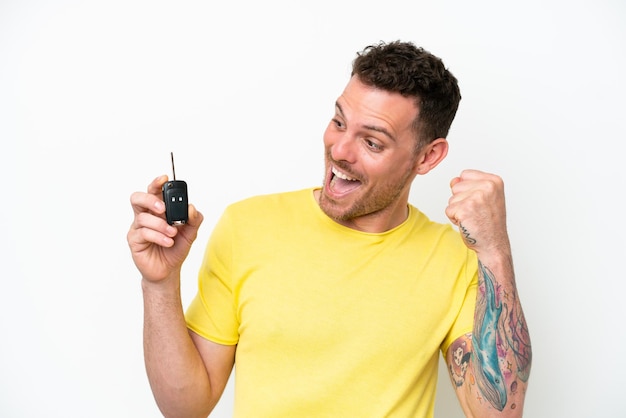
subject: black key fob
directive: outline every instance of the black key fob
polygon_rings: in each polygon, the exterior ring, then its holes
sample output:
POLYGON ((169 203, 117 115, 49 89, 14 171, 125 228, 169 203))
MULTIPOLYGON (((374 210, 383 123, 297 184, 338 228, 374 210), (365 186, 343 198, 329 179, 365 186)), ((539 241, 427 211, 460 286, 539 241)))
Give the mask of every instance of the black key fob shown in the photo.
POLYGON ((174 165, 173 151, 171 157, 173 180, 165 183, 162 187, 163 200, 165 204, 166 212, 166 219, 169 225, 181 225, 187 223, 188 217, 188 204, 187 185, 185 181, 180 180, 176 180, 176 175, 174 165))
POLYGON ((166 219, 169 225, 178 225, 185 224, 188 219, 188 206, 187 185, 185 181, 179 180, 173 180, 165 183, 162 188, 163 198, 166 209, 166 219))

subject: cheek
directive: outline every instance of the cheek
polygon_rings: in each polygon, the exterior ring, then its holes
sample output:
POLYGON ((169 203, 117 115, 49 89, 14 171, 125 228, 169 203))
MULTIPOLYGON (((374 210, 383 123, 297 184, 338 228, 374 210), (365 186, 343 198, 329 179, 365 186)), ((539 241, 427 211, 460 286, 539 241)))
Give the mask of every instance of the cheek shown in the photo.
POLYGON ((412 166, 409 161, 388 160, 384 161, 377 161, 376 165, 372 166, 371 174, 375 176, 383 183, 390 184, 394 184, 400 181, 405 181, 410 174, 412 166))

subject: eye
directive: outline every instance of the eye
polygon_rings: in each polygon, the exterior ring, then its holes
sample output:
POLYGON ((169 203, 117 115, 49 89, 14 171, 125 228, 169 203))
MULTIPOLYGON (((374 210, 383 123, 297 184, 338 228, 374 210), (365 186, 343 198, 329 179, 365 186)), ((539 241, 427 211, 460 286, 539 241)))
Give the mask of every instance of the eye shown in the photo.
POLYGON ((383 150, 383 146, 367 138, 364 138, 364 141, 367 147, 371 150, 375 152, 380 152, 383 150))
POLYGON ((345 127, 345 126, 342 121, 336 118, 333 118, 332 121, 335 125, 336 127, 341 129, 345 127))

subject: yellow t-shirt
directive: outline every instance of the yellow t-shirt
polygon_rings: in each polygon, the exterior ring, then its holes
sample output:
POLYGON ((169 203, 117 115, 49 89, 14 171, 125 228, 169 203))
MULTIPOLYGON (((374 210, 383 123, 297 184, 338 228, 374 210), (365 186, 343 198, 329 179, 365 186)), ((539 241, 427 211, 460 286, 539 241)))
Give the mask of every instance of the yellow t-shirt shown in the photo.
POLYGON ((468 250, 451 226, 434 223, 411 205, 407 221, 392 230, 382 233, 364 233, 339 225, 324 214, 313 197, 313 189, 255 197, 229 206, 213 231, 199 275, 199 289, 186 314, 189 328, 204 337, 220 344, 237 345, 235 369, 235 417, 299 417, 432 417, 438 370, 439 352, 460 336, 472 330, 477 278, 477 260, 474 252, 468 250))

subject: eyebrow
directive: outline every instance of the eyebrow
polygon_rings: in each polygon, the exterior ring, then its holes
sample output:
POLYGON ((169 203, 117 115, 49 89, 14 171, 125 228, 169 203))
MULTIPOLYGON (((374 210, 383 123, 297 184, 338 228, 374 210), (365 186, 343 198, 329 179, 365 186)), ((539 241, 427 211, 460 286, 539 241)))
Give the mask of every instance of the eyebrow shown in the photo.
MULTIPOLYGON (((363 128, 384 134, 386 136, 391 140, 394 142, 397 142, 395 136, 391 134, 388 130, 383 127, 374 125, 364 125, 363 128)), ((345 119, 345 116, 343 110, 341 106, 337 101, 335 105, 341 117, 345 119)))

